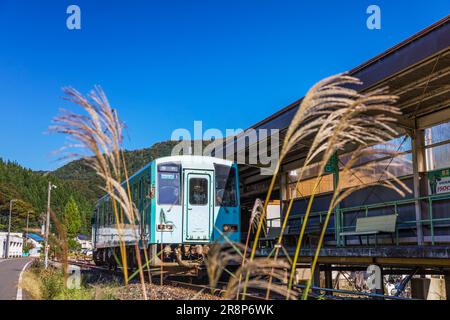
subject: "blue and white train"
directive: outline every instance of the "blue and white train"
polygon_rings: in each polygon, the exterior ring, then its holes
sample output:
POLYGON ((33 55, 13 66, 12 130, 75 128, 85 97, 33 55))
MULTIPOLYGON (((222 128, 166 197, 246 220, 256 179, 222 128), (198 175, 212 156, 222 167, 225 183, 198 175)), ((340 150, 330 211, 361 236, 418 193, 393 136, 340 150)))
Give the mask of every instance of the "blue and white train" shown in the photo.
MULTIPOLYGON (((125 223, 122 228, 122 239, 126 244, 128 259, 132 264, 135 259, 135 244, 139 243, 140 251, 148 250, 151 259, 161 247, 164 253, 164 261, 177 261, 197 258, 205 253, 206 246, 212 243, 228 241, 240 242, 240 213, 238 172, 236 163, 218 158, 188 155, 190 156, 175 156, 156 159, 145 166, 128 179, 133 201, 139 213, 139 219, 134 223, 125 223)), ((109 196, 105 195, 97 202, 93 218, 92 234, 94 247, 94 260, 96 264, 114 267, 120 257, 119 244, 119 236, 112 203, 109 196)))

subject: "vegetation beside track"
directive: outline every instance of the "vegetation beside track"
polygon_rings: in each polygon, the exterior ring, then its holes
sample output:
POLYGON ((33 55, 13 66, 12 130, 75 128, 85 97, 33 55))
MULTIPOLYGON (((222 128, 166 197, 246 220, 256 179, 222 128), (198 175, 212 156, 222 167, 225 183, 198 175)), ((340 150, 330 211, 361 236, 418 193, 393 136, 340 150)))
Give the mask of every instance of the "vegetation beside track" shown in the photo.
MULTIPOLYGON (((75 289, 71 289, 67 288, 63 271, 59 268, 52 266, 45 270, 41 261, 37 260, 24 272, 20 286, 26 293, 27 298, 35 300, 139 300, 143 299, 142 289, 140 284, 132 283, 126 286, 121 282, 115 278, 107 277, 99 277, 89 280, 89 277, 82 276, 80 286, 75 289)), ((147 299, 154 300, 216 300, 221 298, 215 295, 210 294, 207 288, 199 286, 193 287, 188 287, 178 284, 165 283, 164 285, 152 284, 146 283, 147 299)))

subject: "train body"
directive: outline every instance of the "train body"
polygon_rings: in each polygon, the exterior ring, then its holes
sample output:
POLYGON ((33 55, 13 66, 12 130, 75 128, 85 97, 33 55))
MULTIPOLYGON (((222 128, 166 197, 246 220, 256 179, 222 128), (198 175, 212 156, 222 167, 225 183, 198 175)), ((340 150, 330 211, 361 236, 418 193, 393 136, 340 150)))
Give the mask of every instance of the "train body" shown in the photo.
MULTIPOLYGON (((129 251, 138 242, 141 250, 147 250, 159 245, 167 252, 176 247, 183 248, 188 252, 192 252, 191 248, 201 248, 212 243, 230 241, 239 243, 241 230, 240 221, 239 189, 237 165, 233 162, 217 158, 200 156, 174 156, 156 159, 131 176, 128 181, 133 201, 140 217, 133 223, 125 222, 121 231, 122 239, 129 251)), ((109 195, 105 195, 97 202, 93 218, 92 234, 94 247, 94 260, 97 264, 114 263, 111 257, 119 253, 118 249, 120 242, 112 203, 109 195)), ((127 186, 125 181, 122 186, 127 186)))

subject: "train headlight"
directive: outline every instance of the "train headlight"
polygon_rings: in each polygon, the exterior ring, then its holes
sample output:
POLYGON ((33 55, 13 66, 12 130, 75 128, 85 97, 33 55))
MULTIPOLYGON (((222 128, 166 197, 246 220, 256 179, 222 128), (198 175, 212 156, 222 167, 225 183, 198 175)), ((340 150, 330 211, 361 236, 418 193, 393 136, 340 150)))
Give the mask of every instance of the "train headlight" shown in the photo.
POLYGON ((236 232, 238 230, 238 226, 235 224, 224 224, 223 227, 223 231, 226 232, 236 232))

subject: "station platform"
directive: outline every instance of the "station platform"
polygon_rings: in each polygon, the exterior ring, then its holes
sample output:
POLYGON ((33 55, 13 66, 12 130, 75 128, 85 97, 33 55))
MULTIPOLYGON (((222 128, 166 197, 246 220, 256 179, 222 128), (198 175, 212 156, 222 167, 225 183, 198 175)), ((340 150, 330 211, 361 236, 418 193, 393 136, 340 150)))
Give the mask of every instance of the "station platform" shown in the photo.
MULTIPOLYGON (((376 247, 372 246, 368 247, 361 246, 355 247, 325 247, 321 249, 319 257, 319 264, 352 265, 350 264, 367 265, 374 264, 388 266, 410 266, 450 269, 450 245, 441 246, 437 245, 431 246, 411 246, 384 246, 376 247)), ((299 261, 301 263, 310 263, 315 253, 315 248, 306 248, 301 250, 299 261)), ((261 257, 271 255, 273 248, 262 248, 256 254, 261 257)), ((290 257, 294 256, 295 248, 288 247, 284 250, 290 257)), ((280 256, 285 256, 281 249, 280 256)))

